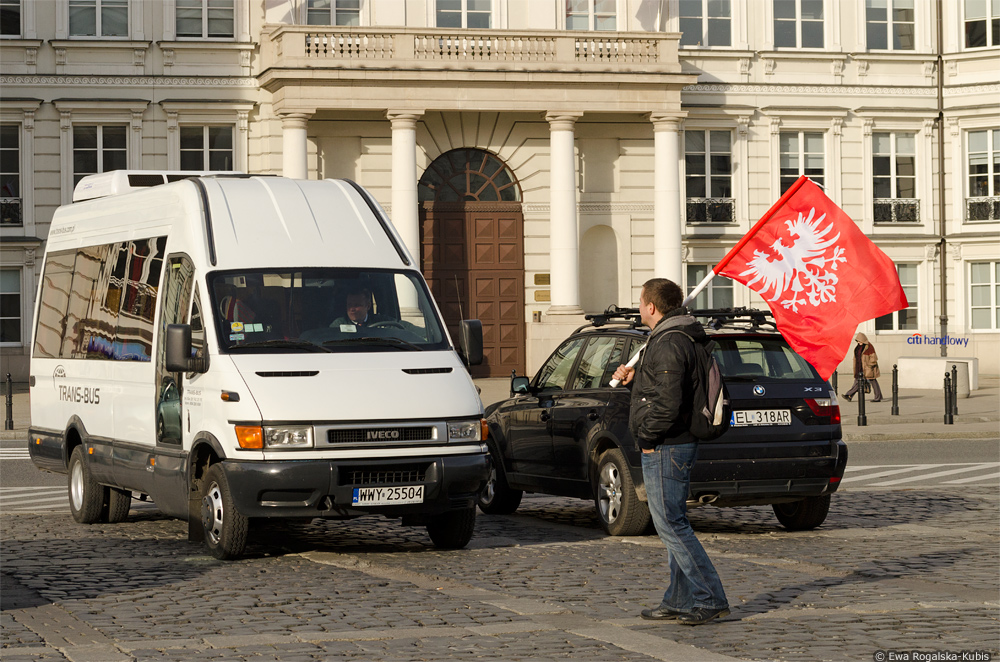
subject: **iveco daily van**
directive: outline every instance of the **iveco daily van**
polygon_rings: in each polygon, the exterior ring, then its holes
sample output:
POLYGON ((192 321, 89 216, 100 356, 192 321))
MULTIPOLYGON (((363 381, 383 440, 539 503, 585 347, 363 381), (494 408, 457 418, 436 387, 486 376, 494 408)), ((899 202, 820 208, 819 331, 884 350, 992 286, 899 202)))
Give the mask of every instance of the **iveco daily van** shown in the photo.
POLYGON ((404 525, 423 525, 437 547, 463 548, 474 533, 476 494, 489 474, 482 404, 465 366, 482 360, 482 329, 477 320, 462 321, 460 358, 415 260, 382 210, 363 188, 347 180, 303 181, 264 176, 197 176, 121 171, 84 178, 72 203, 57 210, 52 221, 36 305, 30 373, 30 455, 38 468, 67 474, 72 515, 80 523, 123 521, 134 497, 150 497, 162 512, 189 521, 189 538, 204 541, 214 556, 233 559, 245 550, 249 525, 257 518, 348 518, 370 513, 401 518, 404 525))

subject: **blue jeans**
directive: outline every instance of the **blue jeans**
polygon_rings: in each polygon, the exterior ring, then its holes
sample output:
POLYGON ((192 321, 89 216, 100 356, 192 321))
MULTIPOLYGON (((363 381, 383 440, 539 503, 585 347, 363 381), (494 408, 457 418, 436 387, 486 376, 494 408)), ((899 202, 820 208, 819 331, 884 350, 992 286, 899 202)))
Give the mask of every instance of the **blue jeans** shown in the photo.
POLYGON ((660 445, 653 453, 642 453, 642 468, 649 507, 657 533, 667 549, 670 574, 670 582, 660 607, 677 611, 690 611, 696 608, 722 609, 729 606, 718 574, 692 529, 687 516, 686 502, 689 494, 690 474, 697 451, 697 443, 676 445, 660 445))

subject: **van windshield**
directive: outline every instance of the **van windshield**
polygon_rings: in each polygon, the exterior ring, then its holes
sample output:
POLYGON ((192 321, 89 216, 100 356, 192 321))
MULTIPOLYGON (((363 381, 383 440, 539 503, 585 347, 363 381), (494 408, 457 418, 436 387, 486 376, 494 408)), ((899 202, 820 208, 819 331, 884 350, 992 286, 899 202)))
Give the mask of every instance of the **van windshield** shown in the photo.
POLYGON ((421 277, 413 272, 378 270, 317 268, 297 270, 254 270, 213 272, 208 277, 220 346, 225 351, 245 353, 413 351, 447 349, 449 345, 440 321, 421 277))

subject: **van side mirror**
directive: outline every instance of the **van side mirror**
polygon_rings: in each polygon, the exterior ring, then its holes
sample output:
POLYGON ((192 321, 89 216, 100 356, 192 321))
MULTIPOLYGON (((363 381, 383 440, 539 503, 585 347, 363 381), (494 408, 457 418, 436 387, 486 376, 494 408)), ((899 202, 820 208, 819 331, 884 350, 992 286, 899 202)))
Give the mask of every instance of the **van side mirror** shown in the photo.
POLYGON ((469 366, 481 365, 483 362, 483 334, 481 321, 477 319, 471 320, 461 320, 459 328, 459 353, 464 362, 469 366))
POLYGON ((512 397, 517 394, 530 394, 530 382, 528 377, 522 376, 512 375, 511 380, 510 392, 512 397))
POLYGON ((171 324, 167 326, 166 335, 166 355, 165 366, 168 372, 188 372, 205 373, 207 369, 205 358, 191 357, 192 346, 190 325, 171 324))

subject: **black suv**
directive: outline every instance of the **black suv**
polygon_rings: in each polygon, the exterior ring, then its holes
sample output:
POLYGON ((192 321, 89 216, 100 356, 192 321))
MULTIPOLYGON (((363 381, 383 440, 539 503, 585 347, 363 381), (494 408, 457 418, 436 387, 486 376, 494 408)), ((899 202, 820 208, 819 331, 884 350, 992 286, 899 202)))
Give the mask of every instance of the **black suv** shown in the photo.
MULTIPOLYGON (((628 431, 630 388, 609 386, 613 372, 644 344, 650 330, 641 324, 638 310, 612 307, 603 315, 589 315, 590 324, 579 328, 555 350, 533 378, 511 376, 511 397, 486 407, 493 471, 479 498, 479 506, 485 513, 506 514, 517 509, 524 491, 593 499, 603 526, 610 535, 639 535, 651 521, 642 478, 640 450, 628 431)), ((693 312, 717 346, 714 352, 728 388, 733 412, 730 430, 714 441, 701 441, 691 479, 689 505, 712 504, 718 506, 771 505, 780 523, 790 530, 814 529, 826 519, 832 493, 837 490, 847 464, 847 448, 842 439, 840 408, 833 389, 778 333, 769 313, 744 308, 693 312)))

